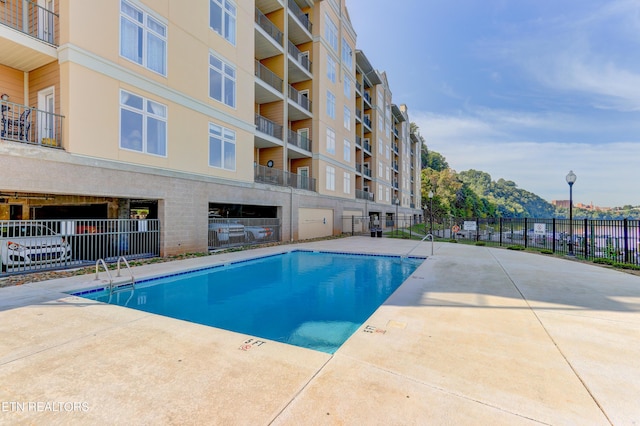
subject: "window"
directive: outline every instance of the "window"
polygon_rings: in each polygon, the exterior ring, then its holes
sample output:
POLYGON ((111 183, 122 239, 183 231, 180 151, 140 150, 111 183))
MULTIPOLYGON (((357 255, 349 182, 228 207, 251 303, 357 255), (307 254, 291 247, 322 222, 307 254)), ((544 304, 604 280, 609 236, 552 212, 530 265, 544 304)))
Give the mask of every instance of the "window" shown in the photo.
POLYGON ((381 179, 383 175, 383 166, 382 162, 379 162, 379 166, 378 175, 381 179))
POLYGON ((386 158, 389 159, 390 159, 390 149, 389 145, 385 145, 386 149, 386 158))
POLYGON ((212 123, 209 123, 209 164, 211 167, 220 168, 232 171, 236 169, 236 135, 234 131, 212 123))
POLYGON ((328 153, 331 154, 335 154, 335 133, 332 129, 328 128, 327 129, 326 148, 328 153))
POLYGON ((351 69, 353 64, 352 59, 352 50, 350 46, 347 42, 343 37, 342 42, 342 59, 344 64, 350 69, 351 69))
POLYGON ((209 96, 217 101, 222 102, 231 107, 235 107, 236 85, 236 72, 234 67, 212 54, 210 54, 209 79, 209 96))
POLYGON ((390 181, 390 170, 389 166, 386 166, 386 180, 389 181, 390 181))
POLYGON ((384 121, 381 115, 378 115, 378 128, 381 133, 384 129, 384 121))
POLYGON ((345 161, 350 162, 351 160, 351 142, 345 139, 344 142, 344 153, 343 151, 344 159, 345 161))
POLYGON ((351 99, 351 81, 346 75, 343 81, 344 81, 344 94, 347 99, 351 99))
POLYGON ((328 55, 327 60, 327 76, 329 80, 333 83, 337 82, 336 81, 336 63, 332 57, 332 56, 328 55))
POLYGON ((223 37, 232 44, 235 45, 236 41, 236 6, 231 0, 210 0, 210 27, 217 33, 223 37))
POLYGON ((335 108, 336 100, 335 96, 331 91, 327 91, 327 108, 326 112, 329 117, 335 119, 335 108))
POLYGON ((383 154, 384 152, 384 146, 381 138, 379 138, 378 141, 378 154, 383 154))
POLYGON ((167 106, 123 90, 120 91, 120 148, 150 154, 162 156, 166 156, 167 136, 167 106))
POLYGON ((166 47, 167 31, 165 25, 126 1, 122 0, 121 4, 120 27, 120 55, 130 60, 166 77, 166 47))
POLYGON ((327 165, 326 170, 326 189, 329 190, 334 191, 335 189, 335 168, 327 165))
POLYGON ((347 130, 351 130, 351 116, 350 109, 346 106, 344 106, 344 111, 343 116, 344 126, 347 130))
POLYGON ((333 22, 328 14, 325 14, 325 37, 328 43, 332 48, 336 52, 338 52, 338 33, 336 25, 333 22))
POLYGON ((343 181, 344 189, 344 193, 346 194, 350 194, 351 182, 351 176, 349 172, 344 172, 344 183, 343 181))

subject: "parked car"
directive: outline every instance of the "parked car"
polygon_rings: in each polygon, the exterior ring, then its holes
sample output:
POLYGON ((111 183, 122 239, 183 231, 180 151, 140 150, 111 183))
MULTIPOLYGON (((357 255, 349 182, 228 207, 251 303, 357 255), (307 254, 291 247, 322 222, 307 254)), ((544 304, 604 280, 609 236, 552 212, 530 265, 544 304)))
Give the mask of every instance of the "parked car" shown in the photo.
POLYGON ((3 268, 20 266, 23 267, 44 263, 61 263, 71 259, 71 246, 65 238, 47 227, 39 224, 13 224, 9 223, 0 225, 0 258, 3 268))
POLYGON ((245 228, 242 224, 230 221, 216 221, 209 223, 209 234, 210 240, 213 239, 213 243, 224 242, 244 241, 245 237, 245 228))
POLYGON ((245 226, 245 230, 248 241, 261 240, 270 238, 273 234, 273 230, 269 227, 255 226, 245 226))

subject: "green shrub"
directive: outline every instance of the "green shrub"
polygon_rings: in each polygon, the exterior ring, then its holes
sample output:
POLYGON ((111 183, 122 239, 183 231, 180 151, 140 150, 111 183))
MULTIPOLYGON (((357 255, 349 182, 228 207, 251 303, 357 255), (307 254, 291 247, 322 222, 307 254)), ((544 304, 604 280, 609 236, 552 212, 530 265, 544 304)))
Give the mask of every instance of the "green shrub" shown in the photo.
POLYGON ((455 239, 449 239, 448 242, 453 243, 457 243, 459 242, 455 239))
POLYGON ((548 249, 544 249, 540 250, 540 253, 545 254, 552 255, 553 253, 553 251, 548 249))
POLYGON ((476 244, 474 245, 479 246, 486 246, 486 243, 482 241, 478 241, 474 243, 476 244))
POLYGON ((523 246, 513 245, 512 246, 508 246, 507 249, 512 250, 523 251, 524 249, 524 247, 523 246))

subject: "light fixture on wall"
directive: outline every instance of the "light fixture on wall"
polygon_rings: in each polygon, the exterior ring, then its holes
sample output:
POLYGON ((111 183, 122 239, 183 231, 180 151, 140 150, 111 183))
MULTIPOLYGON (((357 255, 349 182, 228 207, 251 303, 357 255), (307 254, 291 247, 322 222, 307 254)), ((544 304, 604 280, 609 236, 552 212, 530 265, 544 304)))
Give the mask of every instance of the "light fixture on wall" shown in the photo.
POLYGON ((9 95, 5 93, 0 96, 0 98, 4 101, 8 101, 9 99, 9 95))
POLYGON ((271 168, 275 165, 274 164, 273 160, 269 160, 267 163, 267 167, 271 168))

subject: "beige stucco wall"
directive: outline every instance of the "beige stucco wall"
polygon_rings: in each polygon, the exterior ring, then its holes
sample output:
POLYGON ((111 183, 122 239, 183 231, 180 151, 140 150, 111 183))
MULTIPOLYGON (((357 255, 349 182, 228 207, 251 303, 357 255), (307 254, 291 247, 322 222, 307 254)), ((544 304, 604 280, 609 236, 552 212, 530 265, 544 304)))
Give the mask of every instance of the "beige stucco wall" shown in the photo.
POLYGON ((330 209, 299 208, 298 213, 298 235, 299 239, 308 239, 328 236, 333 235, 334 211, 330 209))

